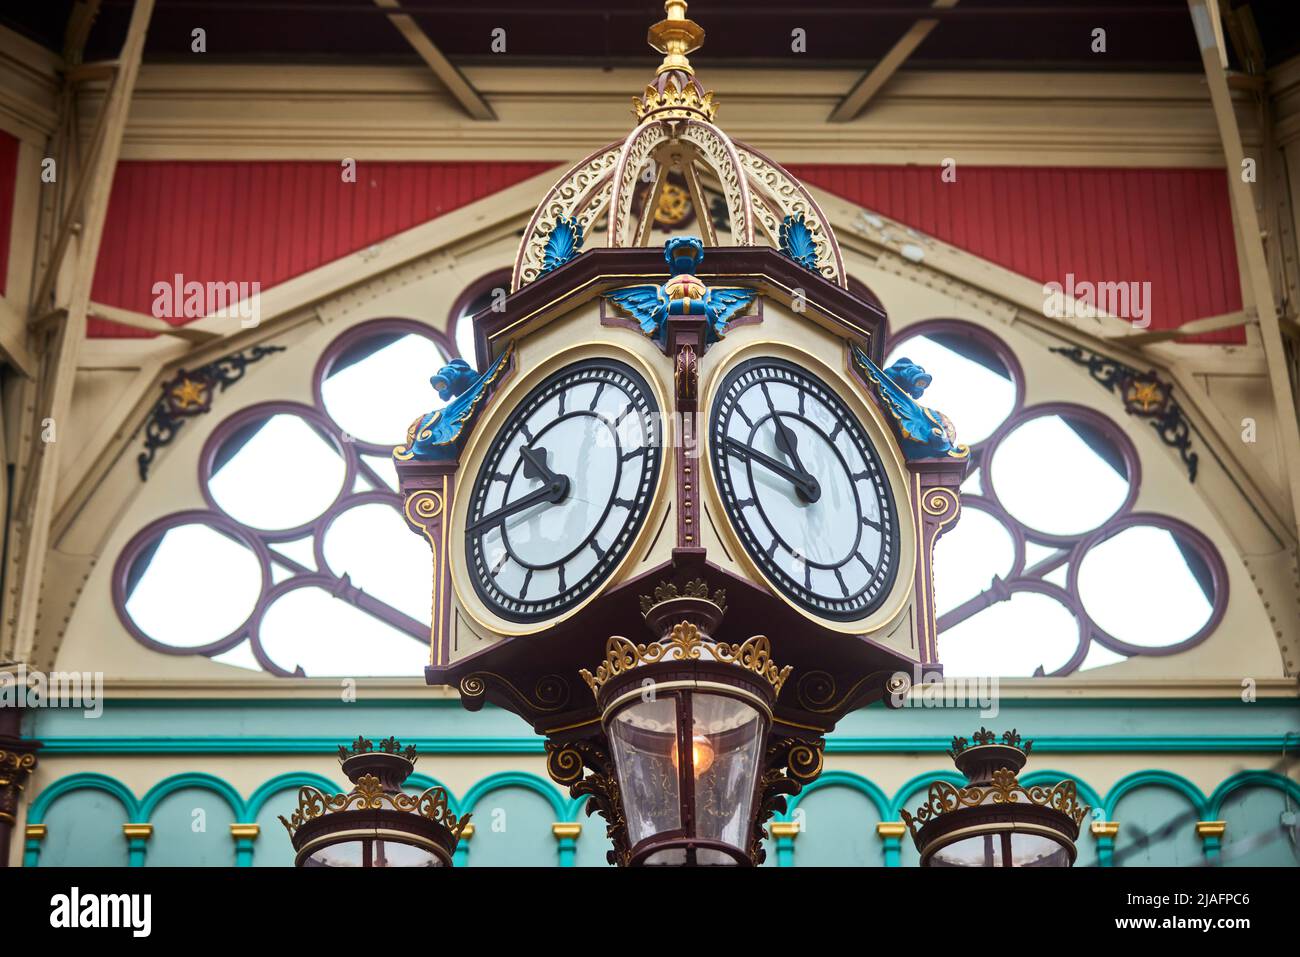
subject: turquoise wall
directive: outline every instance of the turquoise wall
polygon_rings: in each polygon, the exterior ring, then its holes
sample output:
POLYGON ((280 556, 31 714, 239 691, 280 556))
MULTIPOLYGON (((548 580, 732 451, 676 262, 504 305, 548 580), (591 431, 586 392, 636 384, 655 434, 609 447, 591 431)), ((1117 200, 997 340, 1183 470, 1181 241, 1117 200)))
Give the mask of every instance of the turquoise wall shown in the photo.
MULTIPOLYGON (((1036 741, 1026 785, 1074 777, 1097 819, 1121 822, 1116 842, 1081 835, 1079 866, 1197 865, 1208 859, 1229 865, 1295 865, 1298 860, 1283 821, 1300 811, 1300 785, 1279 773, 1275 757, 1300 745, 1293 731, 1300 715, 1294 702, 1269 699, 1247 705, 1220 701, 1041 702, 1006 704, 996 719, 952 711, 867 709, 850 716, 827 741, 830 754, 933 754, 933 768, 889 794, 866 776, 831 769, 794 799, 781 819, 799 821, 800 835, 768 842, 769 866, 916 866, 917 855, 910 838, 881 838, 875 825, 900 820, 900 809, 917 807, 934 779, 960 782, 944 754, 953 728, 1017 727, 1036 741), (1170 769, 1157 766, 1120 778, 1103 794, 1070 768, 1070 754, 1165 754, 1173 766, 1180 755, 1225 753, 1224 778, 1209 795, 1170 769), (1196 836, 1196 821, 1226 820, 1223 840, 1196 836), (1262 769, 1239 771, 1241 753, 1258 753, 1262 769)), ((419 748, 422 757, 410 787, 432 787, 439 754, 497 755, 508 768, 511 755, 540 754, 542 745, 516 717, 494 708, 468 715, 455 701, 414 699, 345 704, 308 700, 244 702, 190 700, 110 702, 97 720, 69 711, 38 712, 27 731, 45 742, 44 755, 192 755, 200 765, 204 754, 280 754, 291 770, 295 756, 328 753, 360 733, 375 738, 393 734, 419 748)), ((286 771, 244 794, 218 777, 200 773, 177 774, 136 795, 112 776, 74 772, 42 787, 29 808, 27 823, 47 825, 46 837, 26 842, 27 866, 289 866, 294 855, 278 816, 293 811, 299 785, 339 791, 338 783, 312 773, 286 771), (229 832, 232 822, 260 824, 259 839, 234 841, 229 832), (152 823, 153 836, 127 843, 122 823, 152 823)), ((550 781, 529 772, 502 770, 451 796, 454 812, 474 814, 475 836, 458 851, 457 864, 467 866, 605 866, 604 823, 550 781), (551 824, 582 821, 579 840, 556 840, 551 824)))

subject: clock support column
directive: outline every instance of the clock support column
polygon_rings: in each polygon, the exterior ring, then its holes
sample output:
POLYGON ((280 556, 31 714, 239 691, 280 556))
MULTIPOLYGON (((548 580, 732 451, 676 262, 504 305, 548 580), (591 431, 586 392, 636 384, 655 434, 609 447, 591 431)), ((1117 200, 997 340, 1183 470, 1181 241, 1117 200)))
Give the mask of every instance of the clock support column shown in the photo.
POLYGON ((913 512, 918 522, 918 536, 917 565, 914 590, 917 613, 917 645, 923 665, 937 663, 937 633, 932 566, 933 547, 939 537, 956 523, 960 514, 959 488, 970 462, 965 458, 912 459, 907 465, 911 476, 910 493, 913 512))
POLYGON ((700 539, 699 526, 701 519, 700 474, 701 465, 696 431, 699 415, 699 387, 698 364, 705 350, 707 317, 703 315, 670 315, 667 320, 666 353, 674 360, 674 417, 677 445, 675 461, 677 528, 676 546, 673 553, 675 563, 704 561, 705 551, 700 539))
POLYGON ((431 548, 433 577, 430 646, 430 664, 436 667, 448 664, 450 659, 452 587, 449 564, 449 526, 459 464, 458 458, 407 464, 400 470, 400 486, 404 501, 404 515, 411 528, 426 539, 431 548))

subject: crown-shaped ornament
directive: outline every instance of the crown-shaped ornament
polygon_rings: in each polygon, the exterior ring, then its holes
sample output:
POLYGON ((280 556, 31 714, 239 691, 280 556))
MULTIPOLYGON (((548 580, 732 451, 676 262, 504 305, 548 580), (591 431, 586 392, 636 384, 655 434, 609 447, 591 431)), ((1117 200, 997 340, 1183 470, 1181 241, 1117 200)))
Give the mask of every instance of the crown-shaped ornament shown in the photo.
POLYGON ((653 83, 647 86, 642 96, 633 98, 633 109, 639 123, 652 119, 694 119, 712 122, 716 113, 713 93, 705 91, 696 78, 687 55, 701 48, 706 32, 686 15, 687 3, 683 0, 666 0, 665 5, 665 18, 649 28, 647 40, 651 47, 664 55, 653 83))
POLYGON ((971 736, 970 741, 963 737, 954 737, 948 753, 959 769, 972 782, 988 782, 995 772, 1005 769, 1017 774, 1024 766, 1033 741, 1023 740, 1016 729, 1004 732, 1000 737, 994 732, 982 727, 971 736))
POLYGON ((658 638, 663 638, 673 626, 680 622, 689 622, 708 638, 716 630, 726 610, 725 590, 719 589, 711 590, 703 577, 686 582, 680 589, 675 583, 662 581, 655 586, 653 594, 640 596, 640 607, 649 629, 658 638))

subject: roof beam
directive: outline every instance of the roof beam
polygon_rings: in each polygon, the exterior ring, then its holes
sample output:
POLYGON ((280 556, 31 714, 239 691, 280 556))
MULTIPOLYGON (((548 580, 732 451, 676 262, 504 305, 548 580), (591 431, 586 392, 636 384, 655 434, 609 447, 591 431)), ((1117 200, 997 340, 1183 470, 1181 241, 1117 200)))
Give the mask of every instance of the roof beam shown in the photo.
MULTIPOLYGON (((483 97, 458 68, 442 53, 410 15, 400 13, 389 13, 389 19, 431 69, 469 116, 476 120, 497 120, 496 115, 483 97)), ((373 0, 377 6, 391 10, 400 10, 400 0, 373 0)))
MULTIPOLYGON (((873 96, 880 90, 938 24, 939 19, 927 18, 916 21, 891 49, 871 70, 864 74, 830 114, 827 121, 838 123, 851 121, 859 115, 873 96)), ((931 7, 937 9, 949 9, 956 6, 959 0, 932 0, 931 7)))
POLYGON ((1155 343, 1181 339, 1253 324, 1255 320, 1254 313, 1240 310, 1230 313, 1188 321, 1172 329, 1148 330, 1121 335, 1107 341, 1133 346, 1146 346, 1155 343))
POLYGON ((1217 4, 1212 0, 1187 0, 1200 49, 1209 91, 1224 153, 1232 208, 1242 251, 1241 280, 1248 307, 1253 306, 1258 321, 1277 419, 1284 473, 1289 488, 1292 511, 1291 530, 1300 533, 1300 422, 1297 418, 1296 398, 1292 389, 1280 318, 1262 238, 1260 222, 1250 184, 1243 180, 1242 168, 1245 152, 1225 69, 1217 4))
MULTIPOLYGON (((101 105, 102 132, 93 148, 93 160, 82 167, 74 200, 80 207, 80 228, 76 230, 75 256, 63 257, 61 273, 49 283, 55 302, 32 301, 32 313, 60 312, 49 331, 41 330, 36 338, 43 341, 38 379, 27 382, 33 410, 20 459, 21 490, 15 497, 7 531, 8 562, 3 600, 6 611, 0 618, 0 657, 16 661, 31 661, 36 647, 42 591, 53 516, 58 492, 59 462, 63 444, 51 428, 65 432, 71 412, 78 360, 85 336, 91 289, 116 165, 155 0, 135 0, 117 69, 101 105)), ((78 210, 68 209, 64 222, 78 210)))
POLYGON ((128 327, 142 329, 162 335, 170 336, 201 345, 223 337, 220 333, 194 328, 188 325, 174 326, 164 320, 148 315, 92 301, 89 305, 89 313, 98 317, 128 327))

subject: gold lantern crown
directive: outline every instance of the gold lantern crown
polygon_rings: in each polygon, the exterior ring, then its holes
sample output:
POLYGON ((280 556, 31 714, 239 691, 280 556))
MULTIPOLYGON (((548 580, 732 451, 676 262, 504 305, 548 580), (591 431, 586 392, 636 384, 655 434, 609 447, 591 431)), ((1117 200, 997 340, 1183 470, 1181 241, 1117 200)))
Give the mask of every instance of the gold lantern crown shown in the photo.
POLYGON ((648 28, 647 41, 651 47, 664 55, 653 83, 648 85, 641 96, 633 98, 633 109, 639 123, 649 119, 702 119, 711 122, 716 114, 713 91, 705 91, 695 76, 687 55, 701 47, 705 37, 704 29, 686 16, 687 3, 683 0, 668 0, 665 4, 666 18, 648 28))

